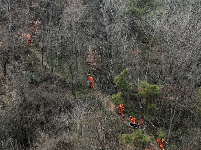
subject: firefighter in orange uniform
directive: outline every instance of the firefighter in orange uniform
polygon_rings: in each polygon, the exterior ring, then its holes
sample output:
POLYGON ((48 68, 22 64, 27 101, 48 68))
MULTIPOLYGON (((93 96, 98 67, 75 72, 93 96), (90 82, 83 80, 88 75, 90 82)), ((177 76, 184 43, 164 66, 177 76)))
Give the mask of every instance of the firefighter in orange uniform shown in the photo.
POLYGON ((91 88, 95 89, 94 80, 92 76, 90 75, 92 74, 88 74, 88 87, 91 88))
POLYGON ((123 112, 125 108, 123 105, 124 104, 120 104, 118 101, 118 107, 117 107, 119 110, 119 114, 121 114, 124 118, 124 112, 123 112))
POLYGON ((32 42, 30 34, 28 34, 27 37, 28 41, 27 39, 27 45, 29 45, 29 43, 32 47, 32 42))

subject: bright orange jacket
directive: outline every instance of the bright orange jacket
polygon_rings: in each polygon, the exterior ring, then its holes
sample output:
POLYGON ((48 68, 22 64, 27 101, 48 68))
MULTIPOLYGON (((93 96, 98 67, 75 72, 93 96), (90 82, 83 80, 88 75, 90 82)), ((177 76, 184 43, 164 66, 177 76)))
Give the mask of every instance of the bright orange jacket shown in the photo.
POLYGON ((136 124, 135 118, 133 116, 130 120, 135 124, 136 124))
POLYGON ((157 141, 160 145, 160 148, 163 150, 164 150, 164 146, 162 142, 162 140, 157 139, 157 141))
POLYGON ((121 110, 126 108, 122 105, 124 104, 119 104, 118 109, 121 110))
POLYGON ((164 145, 162 144, 160 144, 160 148, 163 150, 164 150, 164 145))
POLYGON ((29 33, 27 36, 27 37, 29 40, 31 36, 30 35, 29 33))
POLYGON ((92 76, 89 76, 88 79, 90 81, 93 88, 96 87, 94 85, 94 81, 92 76))
POLYGON ((124 116, 124 112, 122 111, 126 108, 122 105, 124 104, 119 104, 118 108, 119 110, 119 114, 120 112, 122 116, 124 116))
POLYGON ((157 140, 158 143, 162 143, 162 141, 158 139, 157 140))

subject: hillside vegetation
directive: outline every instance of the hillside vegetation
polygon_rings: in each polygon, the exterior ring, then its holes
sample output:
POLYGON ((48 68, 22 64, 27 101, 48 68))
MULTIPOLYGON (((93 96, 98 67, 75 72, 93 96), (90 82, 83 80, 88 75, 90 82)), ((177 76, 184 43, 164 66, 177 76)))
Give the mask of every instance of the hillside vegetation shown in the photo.
POLYGON ((16 150, 40 150, 123 149, 160 149, 156 141, 163 137, 169 143, 165 149, 174 150, 199 150, 201 146, 201 65, 200 32, 201 24, 200 11, 201 3, 197 0, 174 1, 170 0, 49 0, 37 0, 33 1, 27 0, 1 0, 0 5, 0 109, 0 149, 7 150, 11 149, 16 150), (129 127, 129 116, 135 117, 137 121, 144 119, 143 128, 135 129, 129 127), (95 90, 89 89, 87 85, 87 73, 91 73, 95 81, 95 90), (118 116, 117 102, 124 104, 125 108, 125 117, 118 116), (27 41, 27 34, 31 35, 32 45, 27 41))

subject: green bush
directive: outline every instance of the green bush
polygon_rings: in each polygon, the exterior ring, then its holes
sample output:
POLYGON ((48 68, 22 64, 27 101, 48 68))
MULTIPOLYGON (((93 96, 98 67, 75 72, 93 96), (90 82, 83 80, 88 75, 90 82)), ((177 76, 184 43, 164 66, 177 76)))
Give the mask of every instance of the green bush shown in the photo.
POLYGON ((154 0, 149 0, 145 1, 141 0, 130 0, 129 8, 129 12, 133 13, 131 14, 133 15, 139 18, 140 18, 146 15, 153 14, 153 12, 157 12, 155 11, 159 9, 158 6, 160 5, 158 1, 154 0))
POLYGON ((124 144, 132 144, 134 140, 134 134, 124 134, 122 135, 123 134, 119 135, 119 143, 124 144))
POLYGON ((28 79, 28 83, 31 84, 36 84, 38 81, 35 75, 33 74, 29 74, 28 79))
POLYGON ((141 130, 137 130, 134 134, 123 134, 119 135, 119 143, 122 144, 137 144, 138 146, 147 145, 151 143, 151 140, 147 138, 144 134, 141 133, 141 130))
POLYGON ((131 91, 132 90, 131 85, 128 81, 130 78, 128 74, 128 68, 125 69, 121 72, 119 76, 118 76, 114 79, 115 87, 116 87, 121 91, 116 94, 113 94, 111 99, 116 105, 119 102, 124 104, 125 102, 125 100, 127 100, 131 91))
POLYGON ((120 72, 122 73, 114 79, 115 87, 119 88, 123 93, 123 95, 126 95, 129 89, 131 89, 131 86, 127 80, 128 76, 128 68, 127 68, 122 71, 124 72, 120 72))
POLYGON ((118 92, 117 94, 113 94, 111 100, 113 103, 117 104, 118 102, 122 104, 124 104, 124 99, 122 97, 122 92, 118 92))
POLYGON ((158 133, 158 138, 157 139, 165 138, 166 136, 164 132, 163 132, 161 128, 159 128, 158 133))
POLYGON ((150 104, 152 105, 148 106, 148 110, 151 114, 152 113, 156 111, 160 109, 158 108, 157 108, 156 104, 150 104))
POLYGON ((137 145, 142 146, 143 144, 147 145, 151 143, 151 140, 147 138, 144 134, 141 133, 141 130, 137 130, 134 134, 134 141, 137 145))
POLYGON ((139 95, 146 99, 146 98, 155 96, 155 95, 159 94, 160 90, 164 87, 162 86, 161 86, 154 84, 149 84, 149 83, 145 81, 141 81, 139 87, 139 95))

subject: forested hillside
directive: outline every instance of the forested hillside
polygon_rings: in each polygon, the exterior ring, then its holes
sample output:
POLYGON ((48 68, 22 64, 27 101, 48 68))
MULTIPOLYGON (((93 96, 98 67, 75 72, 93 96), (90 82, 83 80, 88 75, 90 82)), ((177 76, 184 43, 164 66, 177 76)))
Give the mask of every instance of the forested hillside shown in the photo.
POLYGON ((61 0, 0 0, 0 125, 0 149, 5 150, 87 150, 106 149, 116 150, 125 149, 160 150, 160 145, 156 140, 164 138, 168 143, 164 150, 201 150, 201 36, 201 0, 195 0, 61 0), (143 119, 143 125, 136 129, 129 126, 129 116, 133 116, 138 121, 143 119), (87 74, 92 74, 96 89, 90 89, 87 85, 87 74), (125 116, 118 115, 118 102, 125 106, 124 112, 125 116))

